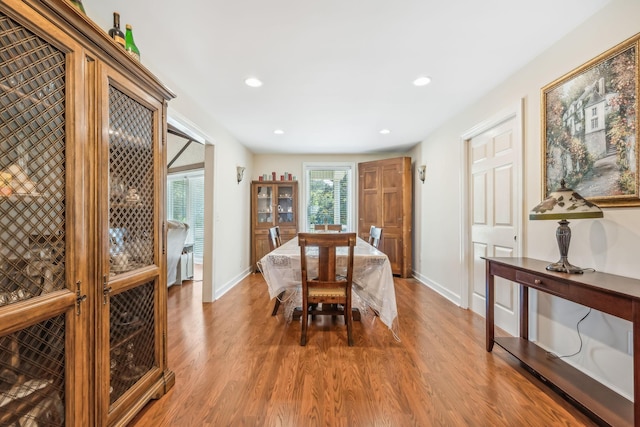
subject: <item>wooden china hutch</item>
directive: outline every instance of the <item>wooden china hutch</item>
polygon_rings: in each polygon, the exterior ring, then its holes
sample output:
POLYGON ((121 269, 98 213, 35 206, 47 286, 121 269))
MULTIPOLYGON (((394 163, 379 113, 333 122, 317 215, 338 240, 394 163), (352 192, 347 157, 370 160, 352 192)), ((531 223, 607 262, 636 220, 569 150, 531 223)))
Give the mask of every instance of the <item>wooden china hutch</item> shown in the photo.
POLYGON ((127 424, 149 400, 163 396, 176 380, 168 368, 166 354, 165 178, 167 101, 175 96, 145 68, 128 57, 102 29, 63 0, 1 0, 0 5, 0 426, 102 426, 127 424))
POLYGON ((269 227, 280 226, 281 239, 283 243, 295 237, 298 231, 298 181, 252 181, 251 188, 251 260, 254 271, 257 271, 257 262, 270 251, 268 236, 269 227))

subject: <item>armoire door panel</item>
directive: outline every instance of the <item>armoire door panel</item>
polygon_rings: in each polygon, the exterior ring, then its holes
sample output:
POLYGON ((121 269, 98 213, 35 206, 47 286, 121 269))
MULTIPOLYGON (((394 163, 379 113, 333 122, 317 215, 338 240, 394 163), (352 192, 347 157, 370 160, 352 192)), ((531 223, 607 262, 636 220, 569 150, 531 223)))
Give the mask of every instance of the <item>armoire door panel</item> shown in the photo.
POLYGON ((383 217, 382 219, 385 229, 396 228, 397 230, 387 230, 393 232, 398 232, 400 228, 402 224, 402 205, 399 200, 398 194, 395 192, 385 192, 383 195, 383 217))
POLYGON ((84 193, 84 130, 73 124, 81 121, 83 89, 68 83, 77 80, 85 57, 82 46, 65 32, 48 22, 43 22, 26 2, 10 1, 0 2, 0 150, 0 387, 1 391, 0 426, 23 425, 72 426, 86 425, 88 417, 86 339, 90 305, 86 300, 89 289, 85 260, 86 240, 86 207, 81 197, 84 193))
POLYGON ((135 85, 117 70, 103 64, 98 69, 98 81, 103 83, 99 90, 98 115, 104 126, 98 145, 99 187, 98 231, 100 254, 100 301, 97 321, 99 325, 98 354, 102 361, 97 367, 96 382, 98 401, 96 419, 99 424, 112 424, 128 416, 131 407, 144 398, 141 391, 160 388, 165 380, 169 382, 173 375, 165 366, 163 328, 158 326, 164 314, 162 301, 166 298, 166 281, 163 232, 165 226, 164 215, 164 181, 166 174, 166 161, 163 152, 163 102, 135 85))
POLYGON ((379 198, 377 194, 369 192, 362 195, 360 216, 366 224, 370 224, 366 229, 367 233, 370 227, 370 226, 375 224, 378 220, 380 207, 379 198))
POLYGON ((360 176, 362 186, 361 189, 365 192, 370 190, 377 193, 379 185, 378 178, 378 168, 366 168, 361 172, 360 176))

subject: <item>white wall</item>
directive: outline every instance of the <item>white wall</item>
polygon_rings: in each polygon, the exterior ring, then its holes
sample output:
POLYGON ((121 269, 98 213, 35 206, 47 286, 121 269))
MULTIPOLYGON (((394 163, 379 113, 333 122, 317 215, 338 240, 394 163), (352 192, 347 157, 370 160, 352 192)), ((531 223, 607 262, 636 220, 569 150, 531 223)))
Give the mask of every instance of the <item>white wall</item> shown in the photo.
POLYGON ((245 173, 245 179, 239 184, 236 179, 236 166, 245 166, 248 171, 252 169, 253 155, 210 116, 199 108, 185 96, 171 101, 169 114, 203 135, 207 143, 205 150, 205 218, 210 221, 205 222, 205 252, 203 258, 204 267, 203 276, 203 301, 208 302, 218 298, 238 282, 241 278, 250 273, 250 259, 248 243, 250 239, 250 182, 245 173))
MULTIPOLYGON (((478 124, 524 99, 524 173, 523 206, 524 256, 554 261, 559 257, 555 236, 556 221, 528 221, 528 211, 542 199, 540 88, 639 32, 640 1, 632 0, 613 0, 600 13, 573 31, 498 87, 492 89, 481 99, 431 134, 411 152, 416 164, 427 164, 427 178, 424 185, 417 183, 414 202, 417 221, 414 230, 414 268, 417 276, 449 297, 460 298, 465 289, 461 289, 460 243, 462 238, 460 224, 461 135, 478 124)), ((640 208, 606 208, 603 220, 575 220, 570 224, 573 231, 569 256, 572 263, 610 273, 640 278, 640 264, 637 260, 637 249, 640 245, 640 208)), ((629 323, 595 311, 579 327, 586 342, 580 355, 566 360, 628 397, 633 398, 632 359, 627 354, 627 330, 632 330, 629 323)), ((539 344, 560 354, 573 353, 579 346, 575 325, 588 309, 547 295, 539 295, 535 325, 539 344)), ((468 64, 472 68, 484 64, 468 64)))

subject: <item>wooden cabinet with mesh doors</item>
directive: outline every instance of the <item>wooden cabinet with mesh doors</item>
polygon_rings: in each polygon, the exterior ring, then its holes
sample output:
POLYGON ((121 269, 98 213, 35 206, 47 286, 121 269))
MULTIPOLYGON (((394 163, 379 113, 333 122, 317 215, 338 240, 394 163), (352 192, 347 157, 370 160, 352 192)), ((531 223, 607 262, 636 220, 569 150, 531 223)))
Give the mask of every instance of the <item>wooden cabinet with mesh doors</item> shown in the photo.
POLYGON ((166 157, 166 102, 175 96, 140 64, 131 60, 97 25, 64 0, 3 0, 0 4, 0 218, 0 426, 74 426, 127 424, 150 399, 161 397, 176 381, 166 361, 166 286, 164 189, 166 157))

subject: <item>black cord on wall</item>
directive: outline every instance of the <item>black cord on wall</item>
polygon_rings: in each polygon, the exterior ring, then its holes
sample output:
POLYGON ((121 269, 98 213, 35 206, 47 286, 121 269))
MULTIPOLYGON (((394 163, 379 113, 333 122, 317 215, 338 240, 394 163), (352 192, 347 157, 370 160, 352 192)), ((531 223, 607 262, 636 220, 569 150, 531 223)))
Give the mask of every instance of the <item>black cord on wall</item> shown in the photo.
POLYGON ((588 312, 577 322, 576 327, 580 343, 579 348, 577 351, 571 354, 565 355, 558 355, 552 352, 547 352, 547 357, 552 358, 558 358, 556 359, 571 357, 576 355, 580 353, 582 349, 583 345, 583 341, 581 336, 579 327, 581 322, 585 320, 589 315, 591 313, 592 309, 590 308, 588 312))

